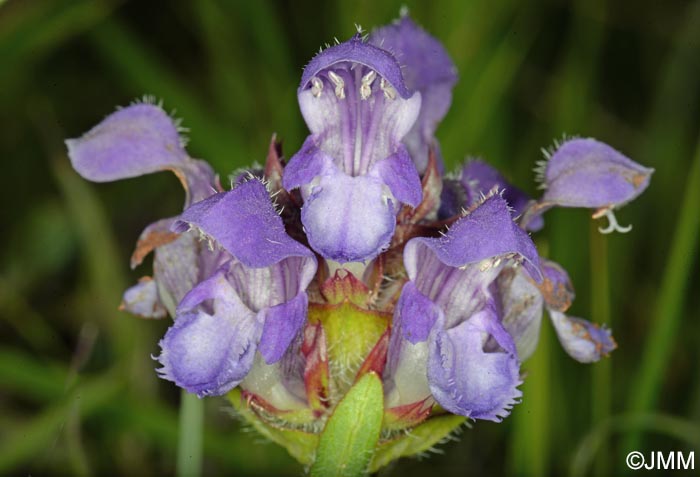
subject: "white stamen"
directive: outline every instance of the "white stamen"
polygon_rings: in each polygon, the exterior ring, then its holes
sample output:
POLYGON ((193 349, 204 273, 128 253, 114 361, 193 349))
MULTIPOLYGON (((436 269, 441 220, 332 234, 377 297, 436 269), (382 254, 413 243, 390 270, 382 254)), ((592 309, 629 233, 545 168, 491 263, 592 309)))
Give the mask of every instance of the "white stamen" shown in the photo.
POLYGON ((360 89, 360 95, 362 100, 368 99, 371 95, 371 86, 377 75, 375 71, 372 70, 362 77, 360 89))
POLYGON ((317 77, 312 77, 311 80, 312 85, 311 92, 313 96, 317 98, 320 97, 321 93, 323 89, 323 82, 317 77))
POLYGON ((335 86, 335 94, 338 99, 345 99, 344 86, 344 80, 338 75, 332 71, 329 71, 328 75, 330 80, 332 81, 335 86))
POLYGON ((598 229, 601 234, 608 234, 613 232, 626 233, 632 230, 632 225, 622 226, 618 223, 616 218, 612 209, 605 209, 604 211, 595 213, 593 218, 598 218, 604 216, 607 218, 609 223, 607 227, 604 228, 600 227, 598 229))
POLYGON ((394 100, 396 97, 396 90, 387 82, 386 82, 384 78, 381 78, 380 83, 380 87, 384 93, 385 97, 390 100, 394 100))

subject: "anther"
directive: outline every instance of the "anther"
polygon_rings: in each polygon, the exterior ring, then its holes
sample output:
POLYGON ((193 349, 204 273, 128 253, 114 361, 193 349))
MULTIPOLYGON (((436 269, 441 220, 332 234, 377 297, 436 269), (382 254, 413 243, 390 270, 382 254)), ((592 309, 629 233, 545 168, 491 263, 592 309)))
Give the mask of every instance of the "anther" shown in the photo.
POLYGON ((360 95, 362 100, 368 99, 371 95, 371 86, 377 75, 375 71, 372 70, 362 77, 360 89, 360 95))
POLYGON ((328 75, 330 80, 332 81, 335 86, 335 95, 340 99, 345 99, 344 86, 344 80, 338 75, 332 71, 329 71, 328 75))
POLYGON ((311 80, 312 87, 311 90, 312 95, 317 98, 320 97, 321 93, 323 89, 323 82, 317 77, 312 77, 311 80))
POLYGON ((384 93, 385 97, 390 100, 394 100, 396 97, 396 90, 387 82, 386 82, 384 78, 381 78, 380 83, 380 87, 384 93))

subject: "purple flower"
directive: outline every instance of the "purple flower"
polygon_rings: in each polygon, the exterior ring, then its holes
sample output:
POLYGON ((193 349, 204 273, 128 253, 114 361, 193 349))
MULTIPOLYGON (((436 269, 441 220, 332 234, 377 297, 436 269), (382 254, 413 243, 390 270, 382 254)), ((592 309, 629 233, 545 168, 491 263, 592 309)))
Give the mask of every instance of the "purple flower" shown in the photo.
MULTIPOLYGON (((534 245, 526 233, 514 223, 506 201, 499 194, 492 194, 469 213, 457 221, 442 238, 414 238, 407 243, 404 252, 404 262, 410 281, 404 286, 394 313, 394 330, 388 356, 388 374, 397 390, 412 388, 427 395, 428 390, 441 406, 455 413, 478 419, 500 420, 520 395, 519 363, 513 340, 501 324, 493 304, 493 298, 489 288, 502 268, 522 264, 527 272, 539 280, 538 256, 534 245), (417 383, 414 370, 417 356, 427 373, 417 383)), ((399 401, 421 397, 415 394, 390 396, 399 401)))
POLYGON ((178 231, 193 228, 230 254, 230 258, 216 273, 193 288, 179 304, 174 324, 161 342, 161 376, 198 395, 223 394, 239 384, 250 371, 257 349, 269 365, 279 361, 306 321, 308 299, 305 291, 316 271, 316 258, 312 252, 286 234, 282 220, 275 210, 264 185, 255 178, 227 192, 219 193, 194 205, 185 211, 173 228, 178 231))
POLYGON ((413 125, 420 111, 421 93, 411 93, 404 84, 399 63, 389 52, 365 42, 358 33, 347 42, 328 48, 313 58, 304 71, 298 93, 300 108, 311 133, 300 150, 291 159, 285 170, 283 185, 288 190, 300 188, 303 196, 302 221, 312 248, 325 257, 340 262, 351 262, 372 259, 388 246, 395 228, 396 216, 402 203, 416 207, 421 200, 421 189, 418 173, 404 145, 400 142, 413 125))
POLYGON ((524 221, 526 225, 540 214, 554 206, 567 207, 579 207, 595 209, 594 218, 605 216, 609 221, 609 227, 600 230, 602 234, 615 231, 624 232, 631 230, 631 226, 623 227, 618 224, 613 211, 638 197, 648 186, 653 169, 646 168, 634 162, 609 146, 594 139, 581 139, 577 138, 563 142, 552 152, 546 152, 547 160, 539 164, 538 172, 541 185, 545 192, 543 196, 526 215, 524 221))
MULTIPOLYGON (((648 185, 652 170, 638 165, 610 147, 593 139, 571 139, 558 146, 540 168, 543 196, 535 201, 480 159, 468 162, 454 174, 445 174, 435 130, 449 107, 457 74, 441 44, 404 15, 397 22, 377 30, 366 40, 359 35, 317 54, 305 68, 298 91, 299 106, 311 133, 286 165, 280 144, 273 137, 265 166, 237 173, 225 193, 209 164, 189 158, 177 123, 155 104, 138 103, 115 112, 80 138, 66 141, 74 169, 91 181, 109 181, 172 169, 186 188, 185 212, 150 224, 140 236, 130 264, 135 268, 154 250, 153 278, 145 277, 124 293, 123 309, 147 318, 173 317, 174 322, 160 342, 158 375, 199 396, 226 394, 247 421, 285 447, 304 464, 312 464, 318 439, 338 403, 366 372, 381 376, 385 397, 381 448, 409 453, 411 430, 425 423, 422 446, 437 443, 453 429, 430 425, 446 411, 473 419, 500 421, 522 397, 520 364, 536 350, 543 312, 547 310, 565 352, 580 362, 594 362, 617 347, 608 329, 567 315, 575 294, 565 269, 540 255, 529 233, 543 228, 542 214, 551 207, 586 207, 611 220, 607 230, 621 230, 612 211, 636 198, 648 185)), ((369 464, 372 472, 391 459, 385 456, 369 464)))

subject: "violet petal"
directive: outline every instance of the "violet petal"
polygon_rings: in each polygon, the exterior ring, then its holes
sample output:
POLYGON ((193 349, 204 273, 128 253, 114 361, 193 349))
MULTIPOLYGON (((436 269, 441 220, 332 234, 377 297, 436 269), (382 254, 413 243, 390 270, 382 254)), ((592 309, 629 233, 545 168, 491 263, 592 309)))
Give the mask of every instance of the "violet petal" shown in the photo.
POLYGON ((416 208, 420 203, 422 199, 422 190, 421 181, 409 154, 403 146, 400 146, 397 152, 382 160, 376 163, 369 174, 379 176, 390 190, 392 194, 398 201, 409 205, 416 208))
POLYGON ((232 284, 228 282, 224 267, 211 277, 195 286, 185 297, 178 308, 175 323, 160 342, 162 351, 158 359, 163 366, 159 371, 163 378, 173 381, 179 386, 200 396, 223 394, 239 384, 250 370, 263 328, 262 317, 246 306, 232 284))
POLYGON ((307 315, 308 299, 306 293, 302 292, 290 301, 268 308, 263 313, 265 322, 258 350, 264 358, 267 364, 273 364, 280 360, 292 342, 298 335, 306 321, 307 315))
POLYGON ((433 396, 444 408, 453 413, 476 419, 499 421, 509 414, 511 408, 522 394, 517 388, 521 381, 519 375, 519 364, 512 338, 498 322, 493 308, 487 307, 456 327, 445 331, 437 327, 431 344, 428 368, 428 378, 433 396), (498 351, 484 352, 484 346, 489 338, 493 338, 499 346, 498 351))
POLYGON ((494 259, 494 263, 500 259, 512 256, 522 258, 525 267, 533 278, 539 281, 542 277, 539 268, 539 257, 536 249, 528 234, 513 222, 507 203, 503 198, 496 194, 489 197, 472 211, 454 223, 446 234, 439 238, 414 238, 407 243, 404 253, 404 262, 410 278, 414 279, 419 269, 416 259, 418 255, 416 248, 423 245, 432 250, 439 260, 446 265, 453 267, 463 267, 469 264, 475 264, 487 259, 494 259))
POLYGON ((324 152, 320 150, 316 144, 317 139, 312 135, 308 136, 301 148, 290 160, 284 169, 284 174, 282 179, 284 188, 288 190, 292 190, 303 186, 312 182, 316 177, 334 170, 333 162, 333 158, 324 152))
POLYGON ((174 382, 179 386, 200 397, 224 394, 239 384, 251 368, 262 325, 251 312, 244 307, 239 307, 240 312, 237 316, 211 315, 203 311, 186 313, 179 316, 160 343, 161 353, 158 359, 162 366, 158 371, 161 377, 174 382))
POLYGON ((606 208, 619 207, 634 199, 647 188, 653 169, 646 168, 634 162, 608 145, 593 139, 573 139, 565 142, 557 148, 546 163, 543 184, 546 190, 541 200, 542 203, 565 207, 606 208))
POLYGON ((200 200, 214 192, 215 174, 209 165, 202 161, 196 161, 189 158, 182 144, 177 125, 169 115, 158 106, 146 103, 138 103, 118 110, 110 115, 80 138, 66 140, 69 157, 74 168, 85 178, 97 182, 105 182, 138 176, 164 170, 173 170, 179 178, 188 193, 187 204, 200 200))
POLYGON ((409 281, 404 286, 394 312, 395 332, 400 331, 404 338, 413 344, 427 339, 435 323, 442 314, 441 309, 435 304, 430 299, 420 292, 413 282, 409 281), (399 329, 396 328, 396 324, 400 324, 399 329))
POLYGON ((266 267, 291 256, 306 257, 315 266, 315 257, 311 251, 287 235, 281 218, 274 209, 264 185, 257 180, 253 179, 228 192, 219 193, 195 204, 184 212, 174 226, 174 230, 180 232, 193 226, 215 240, 230 253, 248 267, 266 267))

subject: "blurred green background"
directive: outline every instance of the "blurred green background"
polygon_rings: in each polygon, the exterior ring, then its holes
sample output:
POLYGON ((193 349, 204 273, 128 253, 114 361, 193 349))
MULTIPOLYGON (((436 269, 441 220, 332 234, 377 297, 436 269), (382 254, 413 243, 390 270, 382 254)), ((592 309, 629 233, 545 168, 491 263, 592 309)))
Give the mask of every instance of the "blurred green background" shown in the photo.
MULTIPOLYGON (((537 354, 525 364, 524 400, 502 424, 479 422, 428 459, 401 461, 380 475, 625 475, 625 457, 630 450, 700 451, 700 300, 697 257, 700 213, 700 2, 502 1, 337 1, 241 2, 213 0, 159 2, 87 0, 57 1, 0 1, 0 152, 3 166, 0 211, 0 475, 170 475, 174 474, 179 393, 173 385, 157 379, 152 358, 169 321, 143 321, 117 311, 121 291, 149 270, 150 264, 132 273, 127 260, 140 230, 153 220, 178 213, 185 198, 175 178, 167 173, 98 186, 82 180, 70 169, 61 139, 80 135, 113 110, 148 92, 163 100, 191 130, 190 155, 209 160, 224 178, 231 170, 264 159, 271 134, 277 132, 290 156, 307 134, 294 94, 304 65, 323 43, 351 36, 355 22, 369 29, 392 20, 405 3, 416 20, 445 44, 460 71, 452 108, 437 133, 448 165, 453 168, 467 155, 481 155, 524 189, 536 194, 532 169, 540 151, 563 133, 597 137, 656 171, 647 193, 617 214, 621 224, 635 224, 629 235, 600 236, 587 211, 559 210, 546 214, 547 228, 535 236, 539 249, 568 268, 578 293, 571 314, 611 324, 620 348, 596 366, 579 365, 564 354, 546 320, 537 354)), ((303 470, 282 449, 266 443, 231 417, 223 398, 206 400, 205 475, 298 475, 303 470)))

